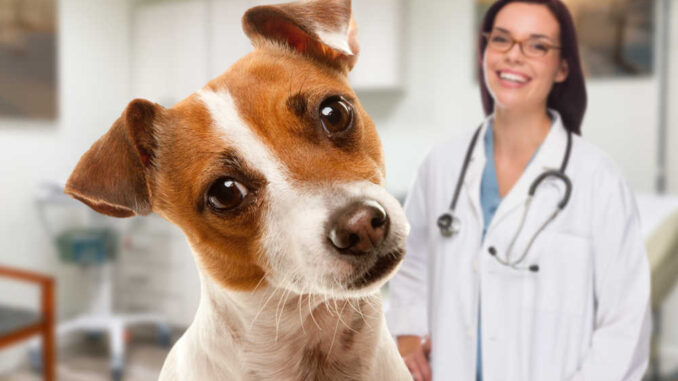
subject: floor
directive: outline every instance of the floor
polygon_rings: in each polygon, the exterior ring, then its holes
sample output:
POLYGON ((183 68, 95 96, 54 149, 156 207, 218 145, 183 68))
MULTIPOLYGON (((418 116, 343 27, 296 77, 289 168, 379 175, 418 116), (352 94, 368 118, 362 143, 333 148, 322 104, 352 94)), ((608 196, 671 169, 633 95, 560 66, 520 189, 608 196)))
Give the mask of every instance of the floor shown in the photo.
MULTIPOLYGON (((111 381, 108 354, 108 344, 106 338, 89 337, 79 340, 68 348, 60 348, 57 370, 57 380, 62 381, 111 381)), ((122 381, 146 381, 157 380, 161 367, 170 347, 165 347, 159 344, 152 333, 135 331, 131 334, 131 339, 128 345, 127 362, 122 381)), ((40 373, 33 372, 27 361, 25 365, 21 366, 15 373, 0 376, 0 381, 42 381, 40 373)), ((173 335, 176 340, 179 335, 173 335)))

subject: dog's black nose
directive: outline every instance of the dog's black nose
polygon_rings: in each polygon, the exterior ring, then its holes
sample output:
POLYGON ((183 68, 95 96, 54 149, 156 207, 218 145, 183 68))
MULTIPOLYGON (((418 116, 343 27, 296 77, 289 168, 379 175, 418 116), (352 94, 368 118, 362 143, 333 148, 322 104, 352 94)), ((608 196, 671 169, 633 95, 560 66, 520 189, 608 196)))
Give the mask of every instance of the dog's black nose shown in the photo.
POLYGON ((330 228, 328 237, 333 246, 337 248, 342 254, 355 255, 359 256, 369 253, 373 248, 378 246, 387 236, 390 220, 385 210, 378 202, 371 200, 356 203, 351 205, 336 215, 330 223, 330 228))

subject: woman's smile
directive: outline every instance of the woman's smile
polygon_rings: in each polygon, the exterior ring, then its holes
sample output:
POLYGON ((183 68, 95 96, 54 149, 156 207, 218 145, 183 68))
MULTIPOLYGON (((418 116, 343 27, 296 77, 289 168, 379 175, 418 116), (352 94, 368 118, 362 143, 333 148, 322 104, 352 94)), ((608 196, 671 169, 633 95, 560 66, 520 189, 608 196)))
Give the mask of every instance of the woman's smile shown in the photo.
POLYGON ((531 77, 525 74, 518 71, 507 69, 503 69, 495 72, 499 82, 503 87, 508 88, 521 88, 528 84, 532 79, 531 77))

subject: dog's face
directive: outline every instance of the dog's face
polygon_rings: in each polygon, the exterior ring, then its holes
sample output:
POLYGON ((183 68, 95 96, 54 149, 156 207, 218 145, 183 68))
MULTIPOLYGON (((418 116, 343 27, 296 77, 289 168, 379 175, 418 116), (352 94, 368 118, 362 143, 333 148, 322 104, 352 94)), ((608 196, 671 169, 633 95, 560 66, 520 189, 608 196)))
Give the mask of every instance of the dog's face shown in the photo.
POLYGON ((295 292, 348 296, 369 293, 382 284, 401 262, 408 227, 400 205, 383 188, 384 173, 383 154, 376 130, 348 83, 347 74, 354 64, 358 48, 348 0, 294 3, 252 8, 243 18, 244 29, 253 42, 256 50, 233 65, 227 72, 170 109, 142 100, 133 101, 110 130, 84 155, 67 184, 67 192, 103 213, 119 217, 156 212, 184 230, 203 270, 222 285, 235 290, 251 290, 263 281, 295 292))

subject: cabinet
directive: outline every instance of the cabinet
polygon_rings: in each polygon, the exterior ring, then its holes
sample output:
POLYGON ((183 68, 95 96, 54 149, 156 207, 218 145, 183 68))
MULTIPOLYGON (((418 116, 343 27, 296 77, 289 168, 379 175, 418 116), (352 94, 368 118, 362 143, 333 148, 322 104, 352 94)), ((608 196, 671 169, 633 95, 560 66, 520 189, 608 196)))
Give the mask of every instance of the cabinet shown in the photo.
POLYGON ((355 67, 349 76, 352 86, 357 90, 396 90, 401 87, 402 77, 402 55, 404 51, 403 41, 404 37, 404 7, 403 0, 353 0, 352 5, 355 19, 358 26, 358 37, 360 44, 360 54, 355 67))
POLYGON ((148 99, 168 107, 201 88, 207 80, 208 39, 209 35, 206 25, 208 7, 206 1, 165 1, 143 2, 133 7, 132 24, 132 65, 131 76, 133 97, 140 97, 148 99))
MULTIPOLYGON (((255 5, 284 2, 273 0, 157 0, 136 2, 132 11, 132 92, 134 97, 143 97, 167 106, 171 105, 201 88, 208 80, 221 74, 235 61, 252 50, 251 44, 242 30, 241 18, 245 11, 255 5)), ((349 76, 355 90, 385 89, 397 89, 401 86, 403 23, 403 0, 354 0, 353 5, 361 48, 361 52, 356 66, 349 76)))
POLYGON ((208 2, 210 10, 209 24, 210 36, 210 53, 208 58, 210 70, 209 77, 213 78, 218 76, 225 71, 240 58, 253 50, 252 45, 242 29, 241 22, 242 15, 250 8, 260 2, 248 0, 212 0, 208 2))

